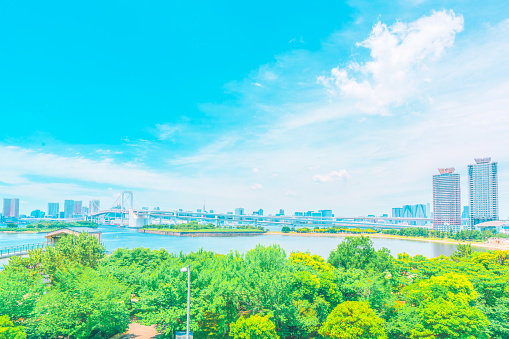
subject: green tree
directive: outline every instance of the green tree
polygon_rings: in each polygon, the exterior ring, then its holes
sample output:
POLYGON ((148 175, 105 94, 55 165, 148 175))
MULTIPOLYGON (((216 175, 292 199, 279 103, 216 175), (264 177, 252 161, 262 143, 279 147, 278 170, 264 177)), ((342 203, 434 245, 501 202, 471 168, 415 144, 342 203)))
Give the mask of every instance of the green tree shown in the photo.
POLYGON ((101 274, 90 268, 80 267, 57 272, 56 284, 37 302, 32 317, 28 323, 27 328, 31 336, 42 338, 68 337, 80 339, 91 338, 108 338, 125 330, 129 322, 129 313, 128 309, 130 293, 127 288, 110 277, 101 274))
POLYGON ((318 332, 326 338, 341 339, 385 339, 387 336, 383 327, 383 320, 376 315, 367 302, 347 301, 338 305, 331 313, 318 332))
POLYGON ((247 318, 240 317, 236 322, 231 324, 230 336, 236 339, 279 339, 279 337, 276 333, 274 323, 271 321, 269 316, 253 315, 247 318))
POLYGON ((452 259, 457 261, 461 259, 462 258, 466 258, 472 255, 473 251, 470 243, 465 245, 459 243, 456 250, 451 256, 452 259))
POLYGON ((374 249, 373 244, 369 237, 363 236, 358 237, 346 237, 344 241, 338 245, 338 247, 330 253, 328 262, 337 268, 371 270, 381 271, 382 272, 390 268, 392 264, 392 258, 389 251, 385 247, 378 251, 374 249))
POLYGON ((28 337, 27 336, 22 326, 15 326, 14 324, 7 315, 3 315, 5 316, 0 316, 0 339, 25 339, 28 337))
POLYGON ((14 269, 9 265, 5 270, 0 272, 0 314, 7 315, 14 320, 23 319, 30 317, 36 302, 41 298, 46 287, 40 274, 33 275, 28 269, 24 268, 14 269))
POLYGON ((290 227, 286 226, 282 227, 282 232, 285 233, 289 233, 291 231, 290 227))
POLYGON ((99 260, 105 256, 105 247, 101 244, 97 238, 85 232, 78 235, 80 236, 68 235, 64 236, 56 243, 55 247, 48 247, 44 253, 42 260, 43 271, 47 274, 53 277, 58 269, 64 269, 76 266, 82 266, 96 268, 99 264, 99 260))
POLYGON ((478 309, 474 307, 470 307, 464 303, 438 299, 433 302, 427 303, 419 311, 420 321, 411 332, 411 339, 426 338, 436 338, 451 339, 455 338, 462 339, 489 339, 488 328, 489 322, 484 314, 478 309))

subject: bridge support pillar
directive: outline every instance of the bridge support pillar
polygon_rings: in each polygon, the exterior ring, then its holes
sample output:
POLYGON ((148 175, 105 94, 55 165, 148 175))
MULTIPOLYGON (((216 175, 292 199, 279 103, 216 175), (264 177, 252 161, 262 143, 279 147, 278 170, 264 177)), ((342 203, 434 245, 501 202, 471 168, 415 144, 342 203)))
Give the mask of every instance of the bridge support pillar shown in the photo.
POLYGON ((146 225, 147 225, 149 220, 147 216, 139 215, 133 212, 132 208, 130 211, 129 209, 129 222, 128 226, 131 227, 136 228, 140 228, 146 225))

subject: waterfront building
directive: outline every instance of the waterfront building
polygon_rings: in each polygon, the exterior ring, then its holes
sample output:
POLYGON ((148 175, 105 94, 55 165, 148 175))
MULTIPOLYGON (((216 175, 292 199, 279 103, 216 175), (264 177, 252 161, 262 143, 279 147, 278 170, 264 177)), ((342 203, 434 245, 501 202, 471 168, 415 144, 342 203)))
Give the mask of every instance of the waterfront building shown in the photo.
POLYGON ((4 198, 3 201, 3 214, 5 218, 9 218, 10 217, 11 205, 11 199, 7 198, 4 198))
MULTIPOLYGON (((405 205, 400 208, 392 208, 392 218, 429 218, 429 204, 417 204, 415 205, 405 205)), ((408 224, 413 225, 419 225, 421 226, 425 224, 425 221, 408 221, 408 224)))
POLYGON ((235 215, 244 215, 244 208, 235 208, 235 215))
POLYGON ((263 216, 263 209, 259 209, 258 211, 254 211, 253 214, 253 215, 262 216, 263 216))
POLYGON ((296 212, 295 211, 294 216, 304 216, 304 212, 296 212))
POLYGON ((451 231, 457 232, 461 230, 461 203, 460 180, 460 175, 454 172, 454 168, 447 168, 438 170, 440 174, 433 176, 433 229, 446 232, 451 231))
POLYGON ((59 203, 48 203, 48 209, 47 216, 49 217, 53 217, 58 218, 59 216, 59 203))
POLYGON ((85 206, 83 206, 81 211, 81 215, 88 215, 89 213, 89 208, 85 206))
POLYGON ((89 214, 91 215, 100 211, 100 200, 91 200, 89 203, 89 214))
POLYGON ((33 211, 32 211, 30 215, 31 217, 36 218, 44 218, 45 214, 46 213, 38 209, 37 209, 33 211))
POLYGON ((10 198, 4 198, 3 203, 3 214, 5 218, 15 218, 15 219, 19 218, 19 199, 17 198, 8 199, 10 198))
POLYGON ((74 201, 74 209, 73 214, 76 215, 81 215, 82 213, 82 201, 74 201))
POLYGON ((74 206, 74 200, 65 200, 64 203, 64 218, 72 218, 75 209, 74 206))
POLYGON ((403 208, 392 208, 392 217, 395 218, 401 218, 403 214, 403 208))
POLYGON ((284 216, 285 214, 284 209, 280 209, 278 214, 275 215, 277 216, 284 216))
POLYGON ((470 228, 475 230, 475 225, 485 222, 499 220, 498 189, 498 175, 497 162, 491 162, 491 157, 479 158, 474 159, 476 163, 468 165, 469 183, 469 201, 470 205, 469 216, 470 228))
POLYGON ((320 211, 322 217, 333 217, 332 210, 319 210, 319 213, 320 211))

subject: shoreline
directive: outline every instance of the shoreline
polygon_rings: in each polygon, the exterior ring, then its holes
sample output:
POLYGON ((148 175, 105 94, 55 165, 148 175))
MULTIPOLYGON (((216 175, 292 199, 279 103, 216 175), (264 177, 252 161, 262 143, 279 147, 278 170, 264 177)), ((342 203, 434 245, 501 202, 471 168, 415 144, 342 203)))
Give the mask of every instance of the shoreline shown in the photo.
POLYGON ((169 231, 159 230, 143 229, 139 229, 137 233, 145 233, 163 235, 167 236, 188 237, 227 237, 250 236, 257 236, 262 235, 267 233, 265 232, 241 231, 242 230, 234 231, 208 232, 206 231, 169 231))
POLYGON ((469 244, 473 247, 478 247, 485 248, 491 250, 509 250, 509 244, 485 243, 481 243, 473 242, 431 238, 409 237, 394 235, 377 233, 371 234, 347 233, 295 233, 297 232, 287 233, 270 231, 264 234, 267 235, 299 236, 320 237, 337 237, 366 236, 374 238, 378 238, 393 239, 404 240, 439 243, 443 244, 458 245, 460 244, 465 245, 469 244))

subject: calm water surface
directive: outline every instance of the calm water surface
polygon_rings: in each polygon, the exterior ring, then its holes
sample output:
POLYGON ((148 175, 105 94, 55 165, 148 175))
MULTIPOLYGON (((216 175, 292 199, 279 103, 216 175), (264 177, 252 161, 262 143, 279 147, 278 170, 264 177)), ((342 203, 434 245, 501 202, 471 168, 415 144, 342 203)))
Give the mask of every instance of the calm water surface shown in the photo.
MULTIPOLYGON (((237 237, 177 237, 138 233, 136 229, 122 228, 111 226, 101 226, 98 230, 102 232, 102 241, 108 251, 111 252, 118 248, 130 248, 143 247, 153 249, 165 249, 173 253, 187 253, 199 250, 201 248, 223 254, 233 251, 245 252, 253 248, 258 244, 266 245, 279 244, 288 254, 294 251, 307 251, 327 258, 329 254, 344 238, 340 237, 316 237, 273 235, 268 235, 237 237)), ((442 255, 450 256, 456 249, 456 245, 406 240, 373 238, 374 247, 378 249, 385 247, 389 249, 394 256, 404 252, 413 255, 421 254, 427 257, 436 257, 442 255)), ((44 234, 0 234, 0 247, 45 242, 44 234)), ((6 259, 0 259, 0 266, 6 263, 6 259)))

